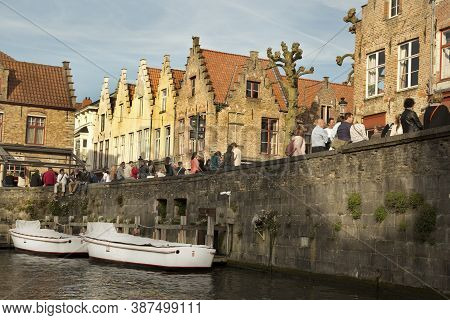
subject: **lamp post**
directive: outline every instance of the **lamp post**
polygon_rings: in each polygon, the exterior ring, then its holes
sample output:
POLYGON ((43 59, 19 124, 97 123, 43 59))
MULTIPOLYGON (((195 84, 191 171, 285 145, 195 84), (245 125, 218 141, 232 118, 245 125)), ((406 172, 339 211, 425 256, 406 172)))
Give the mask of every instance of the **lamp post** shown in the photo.
POLYGON ((340 114, 340 116, 344 116, 346 107, 348 103, 349 102, 346 102, 344 97, 341 97, 341 99, 338 104, 339 104, 340 114))

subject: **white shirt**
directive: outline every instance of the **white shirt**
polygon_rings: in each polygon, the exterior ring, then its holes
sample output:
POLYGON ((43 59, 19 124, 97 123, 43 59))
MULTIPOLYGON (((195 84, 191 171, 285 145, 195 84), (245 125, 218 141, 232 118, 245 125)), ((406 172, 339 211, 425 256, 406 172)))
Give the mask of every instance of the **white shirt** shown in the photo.
POLYGON ((65 173, 63 174, 59 173, 57 177, 57 183, 66 184, 67 184, 68 175, 65 173))
POLYGON ((131 169, 132 171, 131 165, 127 164, 126 165, 124 171, 124 178, 128 179, 131 178, 131 169))
POLYGON ((103 173, 102 182, 111 182, 111 179, 110 174, 109 174, 105 172, 103 173))
POLYGON ((166 175, 165 174, 161 172, 157 172, 156 175, 158 177, 165 177, 166 175))
POLYGON ((324 129, 328 136, 330 140, 333 140, 335 136, 334 129, 335 128, 330 128, 328 127, 324 129))
POLYGON ((369 139, 366 133, 365 126, 362 124, 353 124, 350 128, 350 135, 352 143, 354 143, 362 141, 369 140, 369 139))
POLYGON ((397 126, 398 125, 394 124, 391 127, 390 132, 390 136, 394 136, 403 134, 403 130, 401 124, 397 126))
POLYGON ((240 166, 241 164, 241 157, 242 159, 241 150, 239 148, 235 147, 233 150, 234 158, 234 166, 240 166))
POLYGON ((17 186, 20 187, 26 187, 26 180, 23 178, 19 176, 18 178, 18 182, 17 186))
POLYGON ((306 154, 305 153, 305 142, 303 137, 299 136, 294 136, 293 135, 292 140, 294 140, 294 153, 291 155, 293 156, 297 156, 306 154))

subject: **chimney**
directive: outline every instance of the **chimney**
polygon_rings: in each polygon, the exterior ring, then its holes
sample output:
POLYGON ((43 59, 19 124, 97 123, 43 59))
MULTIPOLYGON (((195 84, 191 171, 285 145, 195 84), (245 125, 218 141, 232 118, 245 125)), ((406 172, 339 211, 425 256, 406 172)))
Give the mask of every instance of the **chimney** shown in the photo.
POLYGON ((69 93, 71 104, 72 107, 75 107, 76 101, 75 91, 74 86, 72 75, 71 76, 70 62, 66 61, 63 61, 62 64, 63 64, 63 68, 65 73, 66 79, 68 85, 69 93))
POLYGON ((145 58, 141 58, 143 59, 140 59, 140 66, 146 65, 147 63, 145 58))
POLYGON ((87 98, 89 97, 85 97, 82 102, 82 107, 88 106, 88 105, 92 104, 92 100, 89 98, 91 97, 87 98))
POLYGON ((192 49, 193 49, 193 53, 197 53, 200 47, 200 42, 198 41, 200 41, 198 36, 193 36, 192 38, 193 42, 192 49))
POLYGON ((250 51, 250 58, 253 60, 257 60, 258 58, 259 52, 257 51, 250 51))
POLYGON ((329 78, 330 77, 327 76, 323 77, 326 89, 327 88, 329 87, 329 78))

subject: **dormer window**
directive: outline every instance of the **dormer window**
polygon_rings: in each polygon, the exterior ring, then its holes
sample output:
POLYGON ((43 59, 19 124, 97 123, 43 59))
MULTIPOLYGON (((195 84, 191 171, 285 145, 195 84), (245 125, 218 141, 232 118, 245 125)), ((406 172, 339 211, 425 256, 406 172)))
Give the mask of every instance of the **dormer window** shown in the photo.
POLYGON ((191 96, 194 96, 195 94, 196 77, 196 76, 194 76, 190 78, 191 90, 191 96))
POLYGON ((259 96, 259 82, 251 81, 247 81, 246 90, 246 97, 251 98, 258 98, 259 96))
POLYGON ((389 10, 389 17, 391 18, 395 17, 399 14, 400 10, 400 0, 390 0, 389 10))

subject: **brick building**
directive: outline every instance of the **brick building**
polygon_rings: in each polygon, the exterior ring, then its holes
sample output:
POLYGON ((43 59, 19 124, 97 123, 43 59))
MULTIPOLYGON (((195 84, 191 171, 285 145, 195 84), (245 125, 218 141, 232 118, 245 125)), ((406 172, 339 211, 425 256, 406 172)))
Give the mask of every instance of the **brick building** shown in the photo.
POLYGON ((0 51, 0 140, 2 171, 3 175, 8 171, 16 175, 31 168, 40 168, 51 164, 55 167, 60 166, 66 166, 74 164, 72 154, 74 126, 75 98, 71 70, 68 62, 63 62, 63 66, 54 66, 18 61, 0 51))
POLYGON ((443 66, 437 64, 439 54, 434 54, 433 51, 440 52, 444 51, 440 42, 435 41, 444 39, 448 45, 448 40, 443 34, 448 26, 448 16, 449 0, 430 1, 426 0, 369 0, 367 4, 362 7, 362 19, 356 23, 354 84, 355 92, 355 110, 357 117, 361 117, 369 130, 375 126, 385 124, 394 120, 395 116, 403 111, 403 103, 405 98, 410 97, 414 98, 416 102, 414 109, 420 116, 423 108, 427 106, 430 96, 434 94, 437 89, 445 91, 441 84, 437 84, 443 80, 435 76, 448 68, 448 55, 443 66), (440 16, 436 15, 440 9, 440 16))

